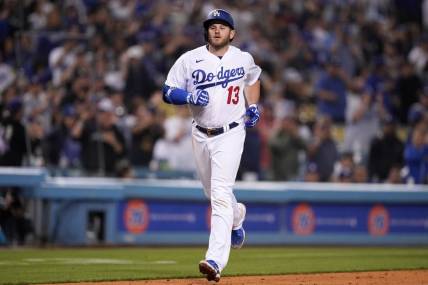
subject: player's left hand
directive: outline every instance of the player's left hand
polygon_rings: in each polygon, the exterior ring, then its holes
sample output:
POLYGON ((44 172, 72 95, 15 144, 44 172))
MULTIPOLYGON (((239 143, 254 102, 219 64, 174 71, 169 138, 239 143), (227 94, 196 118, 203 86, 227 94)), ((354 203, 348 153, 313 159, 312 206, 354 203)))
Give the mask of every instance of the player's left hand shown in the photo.
POLYGON ((255 104, 251 104, 247 110, 246 113, 246 118, 245 125, 247 128, 251 128, 255 126, 259 120, 260 116, 260 112, 257 105, 255 104))
POLYGON ((206 106, 209 102, 209 95, 207 91, 205 90, 198 90, 194 93, 189 93, 187 101, 190 104, 198 106, 206 106))

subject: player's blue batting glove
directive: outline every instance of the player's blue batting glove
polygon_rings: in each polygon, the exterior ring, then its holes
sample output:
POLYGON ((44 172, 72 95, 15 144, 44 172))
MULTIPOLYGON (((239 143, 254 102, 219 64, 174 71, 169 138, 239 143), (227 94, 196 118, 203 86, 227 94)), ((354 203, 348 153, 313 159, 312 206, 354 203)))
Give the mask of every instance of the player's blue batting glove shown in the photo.
POLYGON ((257 105, 255 104, 251 104, 247 110, 246 113, 246 118, 245 125, 247 128, 251 128, 255 126, 257 123, 260 117, 260 112, 257 105))
POLYGON ((190 104, 198 106, 206 106, 209 102, 209 95, 207 91, 203 90, 198 90, 194 93, 189 93, 188 97, 187 98, 187 102, 190 104))

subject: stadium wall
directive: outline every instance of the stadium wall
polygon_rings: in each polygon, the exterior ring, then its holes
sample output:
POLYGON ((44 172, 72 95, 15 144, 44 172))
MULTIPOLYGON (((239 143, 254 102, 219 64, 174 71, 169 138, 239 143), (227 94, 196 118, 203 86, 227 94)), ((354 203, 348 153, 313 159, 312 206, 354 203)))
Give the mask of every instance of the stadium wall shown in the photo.
MULTIPOLYGON (((51 243, 61 245, 92 245, 96 244, 117 245, 195 245, 207 243, 210 224, 210 207, 198 181, 182 180, 159 180, 151 179, 130 181, 104 178, 50 178, 43 169, 20 169, 1 168, 0 173, 0 186, 17 186, 31 203, 30 212, 36 227, 36 234, 51 243)), ((254 245, 285 245, 289 244, 324 245, 332 244, 355 245, 428 245, 428 186, 420 185, 354 184, 238 182, 235 188, 236 197, 247 205, 247 217, 244 225, 247 232, 247 243, 254 245)))

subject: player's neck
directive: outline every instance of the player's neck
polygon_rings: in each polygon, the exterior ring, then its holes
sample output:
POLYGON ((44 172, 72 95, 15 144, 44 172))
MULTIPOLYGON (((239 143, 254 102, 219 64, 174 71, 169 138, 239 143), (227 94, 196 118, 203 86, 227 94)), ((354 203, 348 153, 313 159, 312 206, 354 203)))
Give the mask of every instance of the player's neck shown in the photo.
POLYGON ((226 52, 228 51, 229 47, 229 45, 224 46, 219 48, 217 48, 211 45, 208 45, 207 47, 209 52, 210 52, 215 55, 219 57, 223 57, 226 52))

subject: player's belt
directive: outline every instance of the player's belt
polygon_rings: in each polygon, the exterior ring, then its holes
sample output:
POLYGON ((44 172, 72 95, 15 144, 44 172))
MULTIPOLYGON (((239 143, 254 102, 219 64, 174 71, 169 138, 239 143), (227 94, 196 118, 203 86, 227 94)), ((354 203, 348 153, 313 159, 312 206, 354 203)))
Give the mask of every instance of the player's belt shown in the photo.
POLYGON ((239 125, 237 122, 233 122, 228 125, 223 127, 215 128, 207 128, 196 125, 196 128, 200 131, 208 136, 216 136, 221 134, 239 125))

